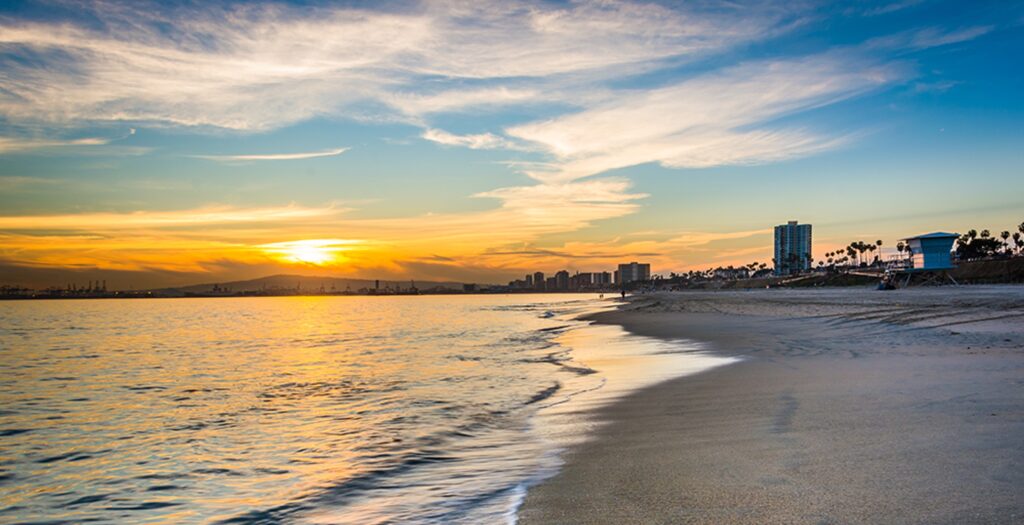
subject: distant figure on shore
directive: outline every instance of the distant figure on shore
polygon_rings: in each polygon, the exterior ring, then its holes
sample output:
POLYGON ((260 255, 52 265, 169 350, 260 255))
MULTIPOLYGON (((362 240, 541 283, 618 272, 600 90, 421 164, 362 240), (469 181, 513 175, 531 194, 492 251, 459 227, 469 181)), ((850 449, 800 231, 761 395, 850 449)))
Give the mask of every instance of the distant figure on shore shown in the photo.
POLYGON ((877 286, 877 290, 893 290, 897 289, 894 275, 887 272, 882 278, 877 286))
POLYGON ((626 292, 627 291, 623 290, 621 292, 621 297, 624 299, 626 296, 626 292))

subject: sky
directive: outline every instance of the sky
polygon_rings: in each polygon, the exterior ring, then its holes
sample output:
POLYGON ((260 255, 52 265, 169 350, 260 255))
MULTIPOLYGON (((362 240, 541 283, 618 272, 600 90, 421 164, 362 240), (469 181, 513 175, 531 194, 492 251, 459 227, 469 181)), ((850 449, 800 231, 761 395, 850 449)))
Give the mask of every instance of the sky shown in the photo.
POLYGON ((5 2, 0 8, 0 283, 39 287, 106 278, 111 288, 144 288, 245 279, 280 273, 501 283, 537 270, 608 271, 621 261, 649 262, 655 274, 771 260, 773 226, 793 219, 813 225, 815 258, 857 240, 882 240, 888 253, 902 237, 933 231, 1011 230, 1024 220, 1024 3, 911 0, 875 2, 482 2, 5 2))

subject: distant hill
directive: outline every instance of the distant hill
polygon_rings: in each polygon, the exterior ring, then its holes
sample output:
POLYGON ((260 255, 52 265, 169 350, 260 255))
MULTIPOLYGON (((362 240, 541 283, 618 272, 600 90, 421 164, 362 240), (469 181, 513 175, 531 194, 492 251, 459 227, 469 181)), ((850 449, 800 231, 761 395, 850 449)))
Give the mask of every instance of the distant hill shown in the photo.
MULTIPOLYGON (((371 289, 375 286, 375 280, 345 278, 317 277, 294 275, 275 275, 249 280, 201 284, 155 290, 165 294, 205 293, 213 291, 215 287, 233 292, 247 292, 280 289, 314 291, 321 290, 343 292, 347 290, 354 292, 364 288, 371 289)), ((462 290, 463 283, 456 282, 379 280, 380 289, 396 289, 407 290, 413 284, 421 291, 439 288, 457 290, 462 290)))

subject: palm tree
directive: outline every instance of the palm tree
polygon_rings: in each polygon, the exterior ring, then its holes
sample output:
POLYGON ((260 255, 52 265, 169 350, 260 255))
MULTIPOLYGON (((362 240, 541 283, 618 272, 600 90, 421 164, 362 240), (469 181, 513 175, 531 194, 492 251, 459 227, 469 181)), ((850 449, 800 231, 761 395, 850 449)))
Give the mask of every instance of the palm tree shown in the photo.
POLYGON ((860 263, 863 267, 865 265, 864 256, 863 258, 864 253, 869 251, 869 245, 862 241, 857 241, 857 248, 860 253, 860 257, 861 261, 860 263))
POLYGON ((1011 249, 1008 240, 1010 236, 1010 231, 1002 231, 1000 234, 1000 238, 1002 239, 1004 246, 1004 252, 1011 253, 1011 249))
POLYGON ((900 254, 901 258, 904 251, 906 247, 904 243, 901 241, 899 241, 896 246, 896 248, 900 254))

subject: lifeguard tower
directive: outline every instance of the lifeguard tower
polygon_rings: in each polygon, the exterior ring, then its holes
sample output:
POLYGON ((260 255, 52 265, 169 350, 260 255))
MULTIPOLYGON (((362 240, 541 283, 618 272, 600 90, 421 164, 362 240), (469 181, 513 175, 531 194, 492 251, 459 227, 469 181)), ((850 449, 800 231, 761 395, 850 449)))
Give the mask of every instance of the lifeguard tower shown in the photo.
POLYGON ((910 254, 908 266, 899 270, 901 279, 906 274, 902 287, 909 286, 913 280, 917 280, 919 285, 938 285, 947 282, 958 284, 948 272, 955 267, 951 254, 953 244, 960 235, 954 233, 936 232, 909 238, 902 239, 906 244, 910 254))

